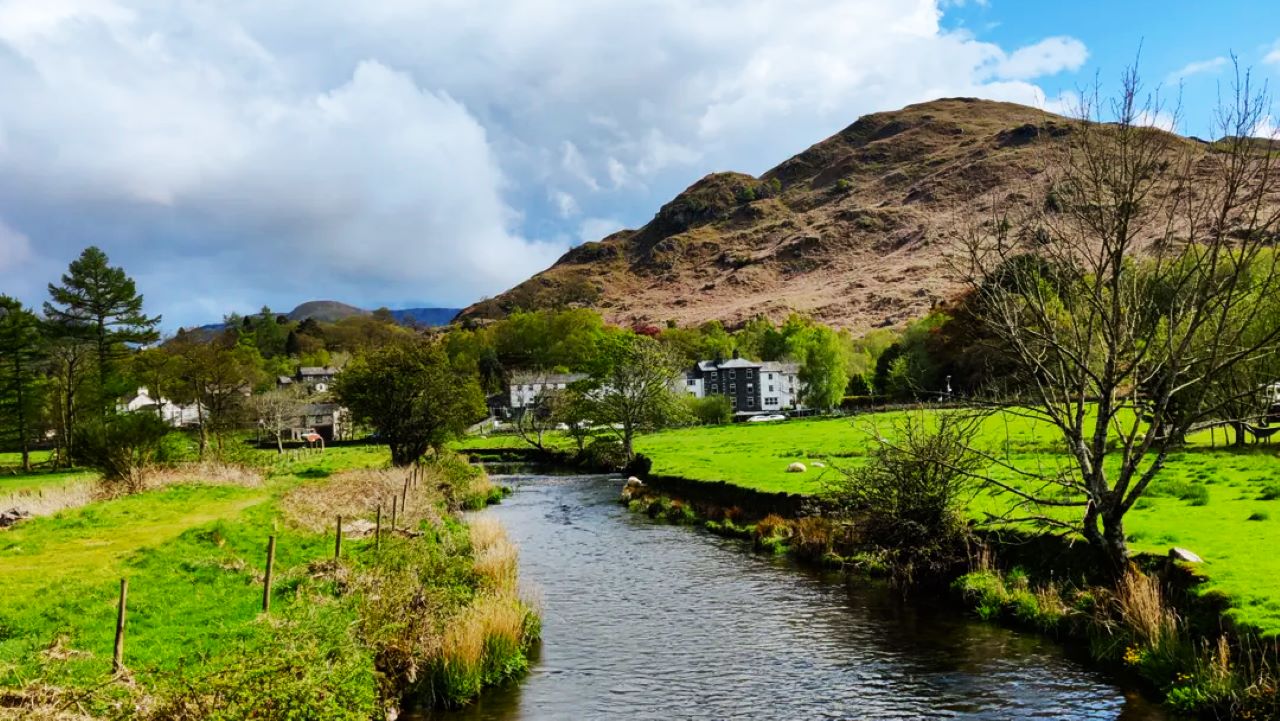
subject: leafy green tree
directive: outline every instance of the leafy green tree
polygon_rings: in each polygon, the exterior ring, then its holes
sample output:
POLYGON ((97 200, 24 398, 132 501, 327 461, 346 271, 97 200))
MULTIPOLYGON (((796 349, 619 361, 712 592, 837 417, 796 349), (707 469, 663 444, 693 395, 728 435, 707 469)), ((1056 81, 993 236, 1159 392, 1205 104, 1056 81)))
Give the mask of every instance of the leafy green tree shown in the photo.
POLYGON ((618 436, 625 458, 629 461, 634 458, 633 441, 637 433, 677 424, 687 417, 682 398, 673 388, 673 382, 681 373, 681 361, 655 339, 641 336, 620 336, 605 344, 596 368, 588 381, 584 382, 583 392, 587 401, 582 409, 591 421, 609 429, 618 436))
POLYGON ((17 448, 21 454, 21 465, 24 472, 30 472, 30 445, 40 429, 38 422, 41 412, 45 387, 39 368, 45 353, 45 344, 38 318, 14 298, 0 294, 0 441, 17 448))
POLYGON ((804 396, 805 403, 816 409, 827 410, 838 406, 842 400, 848 381, 845 347, 839 335, 833 330, 824 326, 814 326, 809 329, 792 337, 793 356, 802 363, 800 378, 805 387, 804 396))
POLYGON ((61 285, 48 284, 51 301, 44 304, 44 312, 56 335, 92 344, 96 362, 96 402, 101 413, 109 411, 115 397, 126 390, 114 373, 115 362, 128 353, 128 346, 153 342, 159 339, 157 329, 161 316, 150 317, 143 313, 143 297, 137 290, 134 282, 122 268, 110 266, 107 254, 92 245, 70 264, 68 272, 61 276, 61 285))
POLYGON ((431 448, 439 452, 448 441, 462 434, 469 425, 484 417, 486 409, 474 367, 454 365, 439 343, 414 340, 391 344, 355 358, 335 380, 334 394, 340 403, 347 407, 358 421, 368 424, 390 447, 393 464, 402 466, 414 463, 431 448))

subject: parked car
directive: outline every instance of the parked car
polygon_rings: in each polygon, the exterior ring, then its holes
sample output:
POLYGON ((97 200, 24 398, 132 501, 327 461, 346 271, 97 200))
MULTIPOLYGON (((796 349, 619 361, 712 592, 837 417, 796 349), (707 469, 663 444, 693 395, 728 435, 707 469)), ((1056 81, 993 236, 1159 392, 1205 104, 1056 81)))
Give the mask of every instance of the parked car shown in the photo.
POLYGON ((746 422, 768 422, 783 421, 787 420, 787 416, 782 414, 763 414, 749 417, 746 422))

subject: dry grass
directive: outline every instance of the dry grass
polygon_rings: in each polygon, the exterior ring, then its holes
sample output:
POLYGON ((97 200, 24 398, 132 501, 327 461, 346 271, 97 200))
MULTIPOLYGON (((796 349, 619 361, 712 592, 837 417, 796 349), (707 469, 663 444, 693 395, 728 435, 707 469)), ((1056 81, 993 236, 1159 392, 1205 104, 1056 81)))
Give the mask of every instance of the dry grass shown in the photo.
POLYGON ((469 532, 473 550, 474 569, 485 587, 510 593, 516 587, 518 575, 518 552, 516 546, 510 542, 502 525, 497 520, 487 516, 479 516, 469 520, 469 532))
POLYGON ((430 471, 422 483, 404 493, 406 471, 394 469, 384 470, 363 469, 341 472, 321 482, 302 485, 289 492, 281 501, 281 508, 287 520, 298 527, 314 532, 324 532, 331 528, 336 516, 352 519, 371 516, 382 505, 384 523, 389 524, 393 496, 397 501, 397 526, 401 528, 418 525, 424 520, 436 526, 441 520, 438 505, 440 497, 436 482, 431 481, 430 471), (399 508, 400 497, 406 498, 404 508, 399 508))
POLYGON ((791 534, 791 522, 788 520, 776 514, 769 514, 756 523, 756 534, 758 538, 783 537, 789 537, 791 534))
POLYGON ((26 490, 0 496, 0 510, 15 509, 29 513, 34 516, 50 515, 66 509, 84 506, 101 498, 96 481, 84 480, 70 482, 60 486, 26 490))
POLYGON ((1178 618, 1165 602, 1159 579, 1131 569, 1121 580, 1116 591, 1116 602, 1121 616, 1128 627, 1132 629, 1136 636, 1154 649, 1176 639, 1178 618))
POLYGON ((263 474, 257 469, 243 465, 206 461, 170 467, 153 467, 144 472, 143 478, 144 490, 150 490, 179 485, 234 486, 250 488, 260 487, 264 482, 263 474))

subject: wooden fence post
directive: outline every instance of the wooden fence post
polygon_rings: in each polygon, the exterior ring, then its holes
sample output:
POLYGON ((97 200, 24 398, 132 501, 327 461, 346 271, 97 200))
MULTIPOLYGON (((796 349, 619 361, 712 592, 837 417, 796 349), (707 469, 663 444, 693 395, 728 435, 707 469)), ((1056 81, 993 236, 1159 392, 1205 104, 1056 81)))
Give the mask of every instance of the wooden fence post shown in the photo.
POLYGON ((342 542, 342 515, 337 516, 335 548, 335 561, 340 559, 342 542))
POLYGON ((124 646, 126 622, 128 582, 126 578, 121 578, 117 619, 116 623, 113 660, 113 673, 120 674, 124 669, 124 646))
POLYGON ((262 603, 262 609, 263 613, 268 613, 270 609, 273 570, 274 566, 276 543, 276 535, 270 535, 268 542, 266 567, 264 579, 264 587, 262 603))
POLYGON ((393 535, 397 526, 397 503, 398 499, 393 493, 391 508, 391 531, 393 535))
POLYGON ((402 490, 401 501, 401 513, 407 512, 407 496, 409 485, 409 481, 407 477, 402 490))
POLYGON ((375 549, 380 551, 381 531, 382 509, 382 505, 378 504, 376 512, 375 529, 375 549))

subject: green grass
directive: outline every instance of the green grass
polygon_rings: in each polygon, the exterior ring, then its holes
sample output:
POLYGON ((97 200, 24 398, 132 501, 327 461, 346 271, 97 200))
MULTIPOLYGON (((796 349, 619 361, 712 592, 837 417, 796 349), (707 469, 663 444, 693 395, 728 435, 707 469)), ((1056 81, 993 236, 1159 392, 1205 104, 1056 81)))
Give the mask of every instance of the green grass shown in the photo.
MULTIPOLYGON (((109 676, 120 578, 130 580, 126 664, 141 687, 180 695, 197 686, 206 694, 223 682, 215 705, 226 709, 215 718, 241 718, 268 698, 280 708, 300 708, 305 717, 368 718, 377 710, 374 643, 356 635, 358 628, 381 639, 403 623, 403 609, 389 608, 385 617, 370 616, 364 595, 343 593, 331 577, 316 571, 313 563, 333 558, 333 533, 313 533, 285 523, 279 503, 289 491, 305 484, 320 484, 342 469, 387 467, 390 458, 385 446, 351 446, 309 456, 278 458, 273 451, 255 452, 250 459, 270 469, 262 486, 178 485, 33 518, 0 533, 0 687, 21 688, 34 681, 60 689, 94 689, 91 710, 106 714, 108 704, 129 695, 124 687, 102 684, 109 676), (260 615, 267 538, 278 536, 272 616, 260 615), (265 672, 264 667, 279 662, 283 671, 265 672)), ((431 614, 447 614, 470 602, 476 587, 465 526, 446 517, 445 527, 412 542, 387 538, 380 561, 401 568, 430 568, 431 614)), ((346 539, 343 556, 358 567, 374 563, 372 539, 346 539)))
MULTIPOLYGON (((1192 437, 1186 449, 1174 454, 1147 495, 1127 516, 1126 527, 1134 550, 1165 554, 1172 545, 1189 548, 1207 560, 1204 569, 1210 580, 1202 589, 1224 591, 1236 604, 1230 613, 1240 622, 1255 625, 1268 635, 1280 634, 1280 544, 1280 482, 1280 444, 1252 446, 1242 450, 1223 449, 1223 433, 1217 431, 1217 448, 1211 448, 1208 432, 1192 437)), ((875 434, 889 434, 902 413, 883 413, 847 419, 794 420, 776 424, 741 424, 671 430, 639 437, 636 450, 652 458, 654 473, 711 481, 724 481, 768 492, 819 494, 834 477, 834 467, 850 467, 866 461, 875 446, 875 434), (786 473, 787 466, 796 460, 810 465, 806 474, 786 473), (826 469, 814 467, 815 462, 828 464, 826 469)), ((1068 463, 1052 429, 1010 414, 990 417, 981 429, 978 443, 1027 469, 1052 470, 1068 463)), ((969 505, 975 517, 1008 508, 1009 497, 998 493, 980 493, 969 505)), ((1064 519, 1075 520, 1079 512, 1069 508, 1056 513, 1064 519)), ((1014 480, 1011 472, 992 472, 1005 480, 1014 480)))

